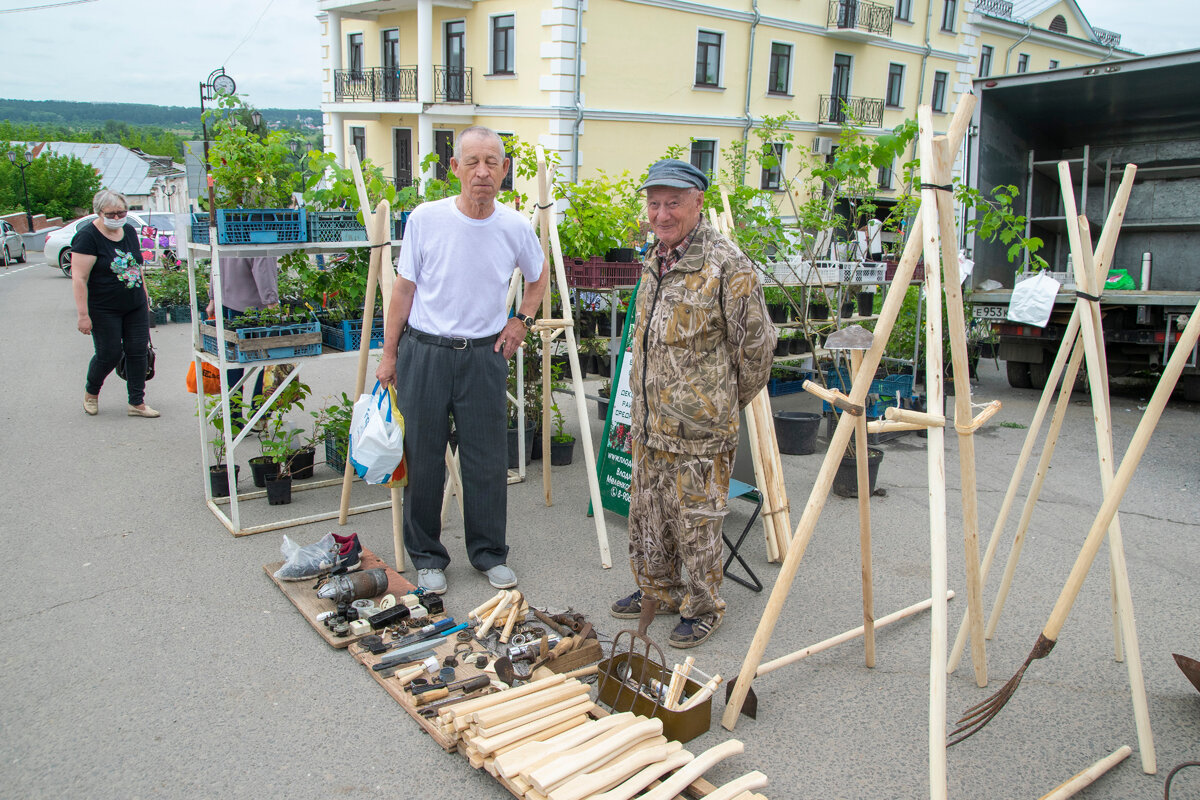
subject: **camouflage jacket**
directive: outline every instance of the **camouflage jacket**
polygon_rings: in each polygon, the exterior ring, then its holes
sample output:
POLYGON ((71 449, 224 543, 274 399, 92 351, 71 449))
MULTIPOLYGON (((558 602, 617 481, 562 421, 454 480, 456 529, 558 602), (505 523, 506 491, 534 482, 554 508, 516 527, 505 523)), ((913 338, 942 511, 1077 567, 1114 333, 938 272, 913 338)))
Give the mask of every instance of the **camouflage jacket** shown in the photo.
POLYGON ((632 436, 648 446, 660 450, 696 455, 712 454, 737 448, 739 413, 767 383, 776 337, 754 267, 739 250, 702 218, 687 252, 664 276, 659 276, 659 257, 654 253, 644 265, 637 301, 630 385, 632 392, 632 436))

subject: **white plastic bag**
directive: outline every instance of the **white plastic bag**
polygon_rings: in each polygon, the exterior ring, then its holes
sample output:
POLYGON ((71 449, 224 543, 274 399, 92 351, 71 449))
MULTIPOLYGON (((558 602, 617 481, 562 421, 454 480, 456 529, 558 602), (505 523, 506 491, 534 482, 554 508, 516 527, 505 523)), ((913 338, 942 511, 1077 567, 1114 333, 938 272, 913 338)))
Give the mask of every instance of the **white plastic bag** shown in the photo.
POLYGON ((1044 328, 1048 322, 1056 296, 1060 287, 1060 283, 1043 272, 1039 272, 1033 276, 1016 284, 1012 292, 1007 318, 1011 321, 1044 328))
POLYGON ((394 386, 384 390, 377 380, 372 394, 362 394, 354 405, 350 431, 350 459, 358 475, 366 482, 372 484, 386 484, 398 478, 395 474, 400 467, 403 459, 403 420, 396 407, 394 386))
POLYGON ((303 546, 297 544, 284 535, 281 550, 286 562, 274 574, 277 580, 295 580, 290 576, 317 574, 322 561, 329 561, 329 552, 337 550, 338 546, 332 532, 326 534, 316 543, 303 546))

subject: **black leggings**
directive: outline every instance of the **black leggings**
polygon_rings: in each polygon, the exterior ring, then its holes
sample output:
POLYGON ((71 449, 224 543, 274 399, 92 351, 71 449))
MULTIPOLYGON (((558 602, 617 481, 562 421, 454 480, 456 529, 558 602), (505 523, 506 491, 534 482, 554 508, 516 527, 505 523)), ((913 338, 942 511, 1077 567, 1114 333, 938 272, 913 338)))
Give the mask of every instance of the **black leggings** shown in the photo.
POLYGON ((89 364, 86 381, 86 392, 91 395, 98 395, 105 379, 116 367, 123 352, 126 360, 128 403, 135 406, 143 404, 149 339, 149 317, 147 305, 140 303, 132 310, 123 312, 103 309, 89 308, 89 316, 92 322, 92 336, 95 353, 89 364))

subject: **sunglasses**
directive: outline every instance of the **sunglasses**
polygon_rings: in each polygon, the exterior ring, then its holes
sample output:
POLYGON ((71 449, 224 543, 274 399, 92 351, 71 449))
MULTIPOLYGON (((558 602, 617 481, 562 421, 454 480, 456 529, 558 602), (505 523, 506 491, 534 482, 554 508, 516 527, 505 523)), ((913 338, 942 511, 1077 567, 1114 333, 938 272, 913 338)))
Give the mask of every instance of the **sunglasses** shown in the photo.
POLYGON ((119 219, 123 218, 127 216, 128 212, 124 210, 121 211, 101 212, 101 216, 110 219, 119 219))

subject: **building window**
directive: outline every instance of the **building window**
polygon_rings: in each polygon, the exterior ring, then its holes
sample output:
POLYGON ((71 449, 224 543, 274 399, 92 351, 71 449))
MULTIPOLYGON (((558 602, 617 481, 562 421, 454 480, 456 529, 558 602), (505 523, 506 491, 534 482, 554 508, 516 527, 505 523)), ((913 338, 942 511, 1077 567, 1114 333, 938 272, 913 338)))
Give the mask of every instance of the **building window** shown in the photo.
POLYGON ((361 77, 364 65, 363 40, 363 33, 353 33, 348 35, 348 47, 347 49, 349 70, 354 74, 361 77))
POLYGON ((382 32, 382 66, 388 69, 396 69, 399 65, 399 29, 389 29, 382 32))
POLYGON ((1029 63, 1029 55, 1025 53, 1020 53, 1018 57, 1017 72, 1020 73, 1024 73, 1028 71, 1029 63))
POLYGON ((453 155, 454 138, 455 134, 453 130, 434 130, 435 152, 437 156, 437 162, 435 166, 435 178, 443 181, 447 180, 450 174, 449 169, 451 159, 453 155))
POLYGON ((1059 61, 1055 59, 1050 59, 1049 62, 1048 69, 1055 70, 1059 68, 1059 61))
POLYGON ((946 108, 946 91, 948 79, 948 73, 940 71, 936 71, 934 76, 932 97, 931 102, 932 110, 936 112, 945 112, 946 108))
POLYGON ((695 80, 695 85, 699 86, 720 87, 720 69, 723 34, 709 31, 699 31, 698 35, 695 80))
POLYGON ((891 166, 879 167, 877 184, 879 188, 885 189, 889 189, 893 188, 893 170, 891 166))
POLYGON ((779 143, 771 143, 771 147, 774 151, 774 159, 767 157, 766 160, 773 161, 773 165, 764 163, 762 170, 760 187, 762 190, 779 191, 780 187, 783 164, 783 145, 779 143))
POLYGON ((691 144, 690 163, 698 169, 708 175, 713 175, 715 167, 716 140, 694 139, 691 144))
POLYGON ((888 107, 898 108, 902 107, 904 70, 904 65, 901 64, 891 63, 889 67, 885 102, 888 107))
POLYGON ((945 0, 941 28, 942 31, 952 33, 955 31, 955 21, 957 9, 957 0, 945 0))
POLYGON ((514 23, 514 14, 496 16, 491 18, 492 32, 491 40, 492 44, 491 56, 492 74, 514 74, 514 42, 515 38, 514 23))
POLYGON ((366 143, 365 128, 361 127, 351 127, 350 130, 352 144, 357 153, 360 163, 366 159, 365 151, 366 143))
POLYGON ((1064 16, 1060 14, 1053 18, 1048 27, 1050 31, 1062 34, 1068 34, 1068 27, 1064 16))
POLYGON ((905 21, 911 21, 912 5, 912 0, 897 0, 895 8, 895 19, 905 21))
POLYGON ((770 61, 768 83, 768 93, 786 95, 790 93, 790 81, 792 50, 792 45, 781 43, 772 43, 770 61))
POLYGON ((994 50, 993 46, 983 45, 981 48, 978 77, 983 78, 989 77, 991 73, 994 50))

